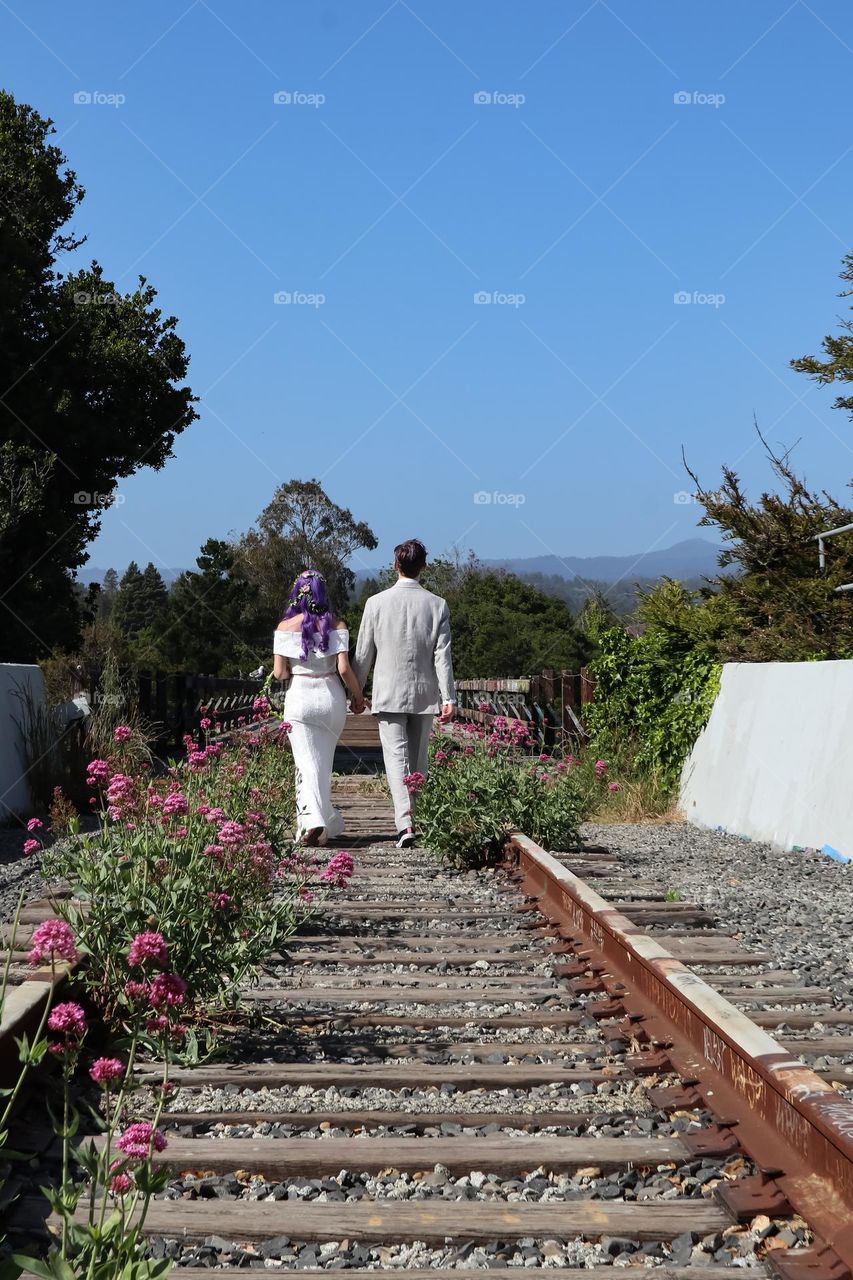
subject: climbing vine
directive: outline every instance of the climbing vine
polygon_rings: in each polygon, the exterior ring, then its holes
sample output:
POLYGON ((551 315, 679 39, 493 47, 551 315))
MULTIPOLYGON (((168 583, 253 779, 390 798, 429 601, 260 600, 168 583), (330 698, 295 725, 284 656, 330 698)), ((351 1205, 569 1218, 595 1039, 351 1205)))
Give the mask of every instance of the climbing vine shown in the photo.
POLYGON ((603 633, 598 654, 590 666, 596 685, 595 700, 588 713, 588 728, 597 752, 639 773, 656 775, 663 789, 669 792, 676 790, 683 762, 708 718, 719 686, 720 664, 700 648, 687 648, 668 632, 652 628, 637 638, 618 627, 603 633))

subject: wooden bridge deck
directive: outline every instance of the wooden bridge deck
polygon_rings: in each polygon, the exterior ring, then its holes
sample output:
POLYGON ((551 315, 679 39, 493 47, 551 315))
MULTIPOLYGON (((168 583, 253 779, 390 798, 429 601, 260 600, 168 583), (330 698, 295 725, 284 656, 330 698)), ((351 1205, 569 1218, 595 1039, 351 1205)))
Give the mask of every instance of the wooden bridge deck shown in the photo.
POLYGON ((366 712, 359 717, 349 713, 336 750, 334 766, 337 772, 383 772, 382 754, 377 723, 374 716, 366 712))

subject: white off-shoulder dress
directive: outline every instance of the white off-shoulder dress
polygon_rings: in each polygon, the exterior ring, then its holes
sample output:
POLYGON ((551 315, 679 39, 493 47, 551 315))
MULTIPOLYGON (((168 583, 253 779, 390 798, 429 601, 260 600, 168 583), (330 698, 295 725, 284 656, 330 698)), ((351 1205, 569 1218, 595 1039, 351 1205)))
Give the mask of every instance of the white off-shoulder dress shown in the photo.
POLYGON ((273 651, 288 658, 293 676, 285 696, 284 717, 291 725, 290 739, 297 776, 297 818, 298 836, 316 828, 324 828, 323 842, 343 833, 343 817, 331 802, 331 782, 335 748, 344 726, 347 710, 345 690, 337 672, 337 655, 348 650, 349 632, 343 628, 330 631, 326 653, 315 648, 302 658, 302 636, 300 631, 275 630, 273 651))

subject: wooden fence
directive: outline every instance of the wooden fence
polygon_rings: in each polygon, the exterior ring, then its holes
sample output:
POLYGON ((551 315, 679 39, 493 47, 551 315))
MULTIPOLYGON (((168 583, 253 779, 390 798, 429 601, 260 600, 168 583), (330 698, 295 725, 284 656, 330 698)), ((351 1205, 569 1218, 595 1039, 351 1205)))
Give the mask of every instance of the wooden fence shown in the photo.
POLYGON ((137 677, 137 693, 140 712, 156 726, 158 745, 178 747, 184 735, 197 730, 204 715, 224 728, 232 727, 242 718, 251 719, 252 705, 260 690, 263 681, 258 679, 150 672, 140 672, 137 677))
POLYGON ((529 726, 539 744, 550 749, 562 741, 582 742, 587 737, 583 724, 585 707, 593 700, 594 683, 586 668, 576 673, 547 670, 538 675, 526 678, 474 679, 457 681, 457 693, 461 717, 490 725, 498 715, 523 721, 529 726))

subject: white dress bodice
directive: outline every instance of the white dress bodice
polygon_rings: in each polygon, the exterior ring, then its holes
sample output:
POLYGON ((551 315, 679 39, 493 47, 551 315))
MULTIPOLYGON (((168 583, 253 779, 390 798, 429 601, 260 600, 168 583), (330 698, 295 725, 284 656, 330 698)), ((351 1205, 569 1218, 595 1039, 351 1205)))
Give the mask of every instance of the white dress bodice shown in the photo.
POLYGON ((302 657, 302 637, 301 630, 294 631, 277 629, 274 633, 274 653, 287 657, 293 675, 307 675, 320 676, 333 673, 336 669, 337 655, 348 650, 349 644, 349 634, 347 628, 336 628, 330 631, 327 651, 323 653, 316 649, 310 650, 305 658, 302 657))

